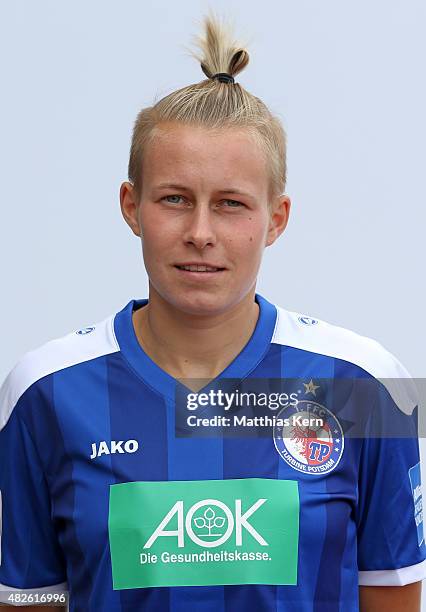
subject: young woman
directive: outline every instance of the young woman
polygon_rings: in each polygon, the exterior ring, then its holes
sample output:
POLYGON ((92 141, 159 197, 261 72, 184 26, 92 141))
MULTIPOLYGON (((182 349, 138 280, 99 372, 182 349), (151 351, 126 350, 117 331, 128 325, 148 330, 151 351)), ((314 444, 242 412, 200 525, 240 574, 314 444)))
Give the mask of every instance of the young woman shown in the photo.
POLYGON ((417 438, 349 437, 347 424, 366 414, 366 429, 372 429, 376 420, 394 419, 415 429, 416 408, 406 370, 377 342, 317 319, 285 310, 256 293, 256 279, 264 250, 283 233, 289 218, 290 200, 285 193, 286 151, 284 129, 263 103, 234 80, 250 60, 247 51, 233 42, 226 27, 211 15, 206 19, 200 64, 207 79, 174 92, 139 113, 134 128, 127 181, 120 188, 121 211, 132 232, 140 238, 149 282, 149 298, 132 299, 116 314, 28 352, 8 375, 0 394, 0 478, 2 530, 0 577, 2 601, 9 606, 43 604, 51 594, 69 591, 71 611, 246 611, 350 612, 419 611, 421 581, 426 571, 421 504, 419 454, 417 438), (327 402, 327 380, 381 381, 374 401, 361 402, 354 392, 332 408, 327 402), (237 402, 239 383, 248 388, 259 380, 269 383, 257 388, 257 398, 274 388, 272 381, 288 382, 287 394, 268 393, 269 402, 245 411, 237 402))

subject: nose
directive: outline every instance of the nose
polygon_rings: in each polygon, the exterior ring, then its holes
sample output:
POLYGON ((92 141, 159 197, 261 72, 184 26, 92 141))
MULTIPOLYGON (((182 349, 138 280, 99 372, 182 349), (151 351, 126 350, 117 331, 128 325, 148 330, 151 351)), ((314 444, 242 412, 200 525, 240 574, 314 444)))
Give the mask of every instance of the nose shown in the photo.
POLYGON ((216 242, 216 233, 214 229, 212 216, 214 213, 210 210, 208 205, 197 205, 189 212, 187 224, 184 234, 184 239, 185 243, 195 245, 198 249, 202 249, 208 245, 214 245, 216 242))

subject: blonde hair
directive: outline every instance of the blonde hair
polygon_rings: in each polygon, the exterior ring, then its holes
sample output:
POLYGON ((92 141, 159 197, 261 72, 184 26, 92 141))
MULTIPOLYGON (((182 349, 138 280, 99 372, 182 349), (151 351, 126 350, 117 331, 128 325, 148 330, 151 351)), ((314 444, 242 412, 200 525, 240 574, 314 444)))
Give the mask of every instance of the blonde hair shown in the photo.
POLYGON ((138 113, 133 130, 128 168, 129 181, 133 184, 138 200, 140 200, 142 189, 142 176, 144 152, 163 124, 171 122, 204 127, 212 131, 234 128, 243 130, 250 135, 263 154, 269 173, 269 208, 271 198, 282 194, 285 189, 287 175, 286 158, 286 134, 279 118, 273 115, 260 99, 249 92, 239 83, 222 82, 211 78, 218 73, 226 73, 234 77, 246 67, 249 61, 249 55, 245 47, 233 39, 230 25, 219 20, 210 8, 209 15, 204 17, 205 37, 195 37, 196 44, 201 50, 201 56, 189 50, 189 54, 200 62, 202 71, 208 78, 177 90, 162 98, 152 106, 143 109, 138 113))

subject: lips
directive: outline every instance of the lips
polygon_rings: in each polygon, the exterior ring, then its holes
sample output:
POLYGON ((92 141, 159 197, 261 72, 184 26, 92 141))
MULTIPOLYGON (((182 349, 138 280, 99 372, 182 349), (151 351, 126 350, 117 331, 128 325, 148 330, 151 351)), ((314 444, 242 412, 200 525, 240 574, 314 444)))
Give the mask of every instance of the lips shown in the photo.
POLYGON ((213 273, 218 272, 224 269, 223 267, 209 265, 203 264, 184 264, 182 265, 175 265, 178 269, 190 272, 203 273, 213 273))
POLYGON ((205 265, 196 265, 192 264, 188 266, 184 267, 178 264, 174 266, 179 276, 183 279, 189 280, 200 282, 205 281, 206 283, 210 279, 217 278, 227 270, 221 267, 220 268, 212 267, 211 268, 205 265))

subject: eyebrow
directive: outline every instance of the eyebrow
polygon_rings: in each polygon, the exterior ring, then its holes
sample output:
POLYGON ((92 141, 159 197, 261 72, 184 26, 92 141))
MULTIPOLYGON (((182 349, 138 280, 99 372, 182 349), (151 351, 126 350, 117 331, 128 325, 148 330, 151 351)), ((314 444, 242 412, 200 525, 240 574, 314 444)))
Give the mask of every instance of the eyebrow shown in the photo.
MULTIPOLYGON (((217 193, 225 194, 226 193, 231 193, 245 196, 251 198, 255 197, 249 193, 234 187, 230 187, 225 189, 217 190, 217 193)), ((174 183, 169 183, 166 182, 162 183, 157 184, 159 185, 154 185, 154 189, 165 188, 177 189, 180 190, 189 191, 191 190, 183 185, 178 184, 174 183)))

